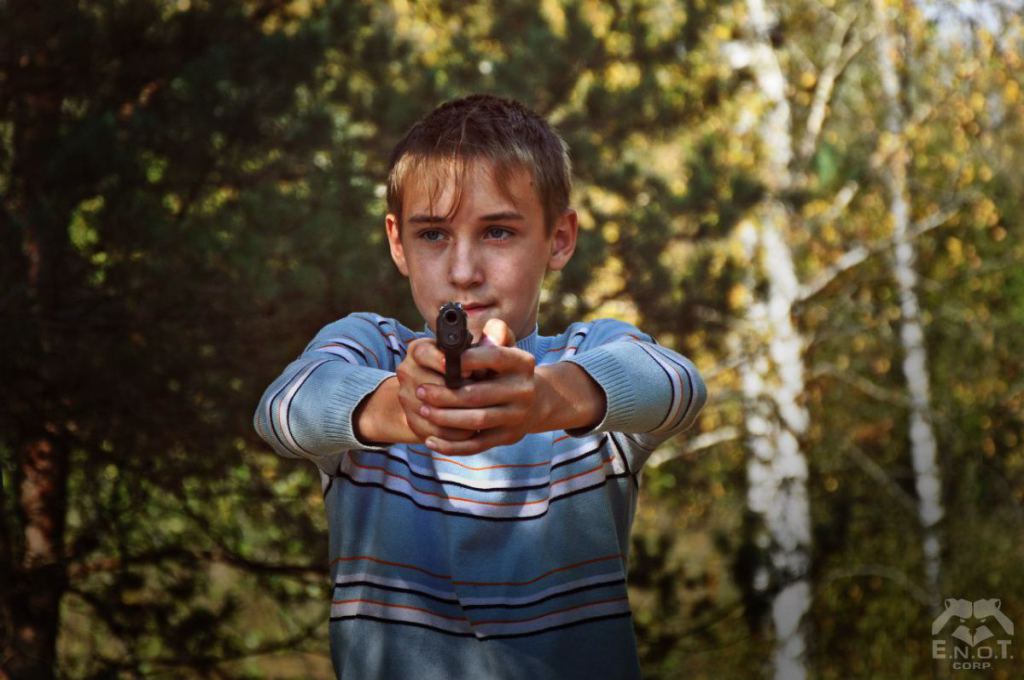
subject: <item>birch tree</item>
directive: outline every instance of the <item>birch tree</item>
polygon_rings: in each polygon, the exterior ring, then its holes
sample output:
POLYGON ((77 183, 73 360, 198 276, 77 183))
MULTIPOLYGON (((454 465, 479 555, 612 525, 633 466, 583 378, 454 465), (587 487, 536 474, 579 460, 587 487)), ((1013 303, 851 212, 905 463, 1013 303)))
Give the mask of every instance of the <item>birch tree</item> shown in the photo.
MULTIPOLYGON (((797 132, 787 93, 789 84, 772 38, 777 19, 761 0, 747 1, 749 34, 745 41, 729 43, 725 54, 733 68, 750 69, 765 108, 756 121, 740 121, 736 132, 743 135, 750 124, 762 150, 761 177, 766 190, 765 198, 736 232, 749 266, 746 288, 750 297, 732 346, 740 374, 748 455, 747 470, 747 506, 761 526, 755 529, 754 543, 765 555, 753 574, 753 590, 770 600, 775 639, 771 667, 772 677, 786 680, 807 678, 808 633, 806 619, 812 605, 811 562, 812 534, 807 485, 809 460, 800 442, 808 430, 809 414, 802 402, 806 384, 804 354, 808 342, 794 322, 795 306, 807 297, 808 287, 799 280, 794 251, 795 212, 785 198, 804 184, 803 168, 815 150, 836 84, 848 64, 861 50, 865 42, 852 31, 854 20, 835 15, 804 127, 797 132)), ((855 189, 845 186, 834 199, 835 212, 842 212, 855 189)))
POLYGON ((790 215, 780 196, 791 188, 793 149, 792 117, 786 94, 786 79, 770 41, 771 19, 761 0, 748 1, 751 34, 748 43, 730 45, 732 66, 750 68, 766 105, 755 134, 764 149, 763 176, 768 192, 766 198, 740 227, 738 235, 751 268, 746 288, 752 292, 756 287, 754 271, 766 281, 765 295, 752 300, 745 311, 746 337, 757 346, 749 360, 740 364, 748 454, 747 473, 749 510, 764 526, 755 530, 755 544, 768 554, 754 574, 753 589, 769 596, 776 639, 772 663, 774 677, 796 680, 806 677, 804 619, 812 604, 809 578, 811 533, 807 487, 808 464, 799 442, 808 425, 808 413, 798 400, 804 390, 803 339, 792 323, 792 309, 798 290, 793 254, 787 242, 790 215))
POLYGON ((930 384, 920 305, 917 294, 916 247, 911 237, 910 218, 911 198, 907 180, 909 161, 909 151, 903 142, 905 123, 898 76, 894 56, 897 50, 892 22, 884 0, 874 0, 874 8, 880 29, 876 43, 878 64, 884 97, 886 138, 891 146, 887 151, 887 161, 883 177, 888 194, 893 233, 893 271, 898 290, 901 313, 899 338, 903 357, 902 370, 909 394, 909 436, 917 499, 918 516, 923 532, 923 551, 926 580, 932 601, 938 603, 941 563, 941 542, 938 526, 944 515, 933 413, 930 403, 930 384))

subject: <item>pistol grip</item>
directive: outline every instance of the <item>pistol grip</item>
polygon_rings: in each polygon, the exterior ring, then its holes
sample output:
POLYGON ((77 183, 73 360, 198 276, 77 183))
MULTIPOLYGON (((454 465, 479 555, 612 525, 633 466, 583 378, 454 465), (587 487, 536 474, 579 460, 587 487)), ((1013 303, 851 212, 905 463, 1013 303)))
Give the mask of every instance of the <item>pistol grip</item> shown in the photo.
POLYGON ((460 387, 462 383, 461 368, 461 353, 457 352, 445 352, 445 384, 450 389, 456 389, 460 387))

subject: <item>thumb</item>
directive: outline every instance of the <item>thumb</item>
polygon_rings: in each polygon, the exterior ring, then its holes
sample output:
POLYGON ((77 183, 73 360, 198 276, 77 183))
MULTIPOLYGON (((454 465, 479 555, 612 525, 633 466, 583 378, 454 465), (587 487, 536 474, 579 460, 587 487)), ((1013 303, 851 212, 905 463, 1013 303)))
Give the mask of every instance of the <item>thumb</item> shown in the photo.
POLYGON ((479 346, 485 346, 490 345, 494 346, 513 347, 516 341, 514 334, 508 325, 502 319, 492 318, 487 321, 482 332, 482 336, 479 346))

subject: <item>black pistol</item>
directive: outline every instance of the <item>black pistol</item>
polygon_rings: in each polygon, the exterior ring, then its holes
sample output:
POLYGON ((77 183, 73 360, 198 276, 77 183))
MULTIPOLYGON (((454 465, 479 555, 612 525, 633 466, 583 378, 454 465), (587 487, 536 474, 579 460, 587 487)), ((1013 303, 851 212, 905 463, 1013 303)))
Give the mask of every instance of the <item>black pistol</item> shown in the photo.
POLYGON ((461 355, 464 350, 470 347, 473 339, 467 327, 467 315, 461 304, 456 302, 448 302, 440 308, 436 323, 436 343, 438 347, 445 355, 445 384, 450 389, 456 389, 462 385, 461 372, 461 355))

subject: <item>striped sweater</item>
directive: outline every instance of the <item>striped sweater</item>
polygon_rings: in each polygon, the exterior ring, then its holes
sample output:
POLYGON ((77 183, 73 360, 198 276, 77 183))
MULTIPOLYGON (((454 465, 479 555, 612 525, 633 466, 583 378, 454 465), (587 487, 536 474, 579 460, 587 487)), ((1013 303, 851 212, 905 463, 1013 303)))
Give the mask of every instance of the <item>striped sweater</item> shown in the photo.
POLYGON ((609 319, 574 324, 558 336, 529 335, 515 344, 534 355, 537 365, 566 360, 582 367, 604 389, 607 406, 603 419, 594 428, 531 434, 513 445, 496 447, 473 456, 447 457, 419 445, 374 446, 355 438, 352 417, 357 405, 395 371, 412 339, 434 335, 428 328, 416 333, 392 319, 369 313, 354 313, 325 327, 264 393, 253 420, 258 434, 282 456, 310 459, 320 471, 329 526, 332 599, 330 614, 331 655, 338 678, 391 680, 637 678, 640 673, 626 584, 629 539, 643 463, 660 442, 692 425, 707 396, 703 383, 692 363, 627 323, 609 319))

